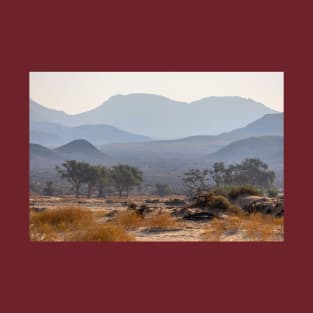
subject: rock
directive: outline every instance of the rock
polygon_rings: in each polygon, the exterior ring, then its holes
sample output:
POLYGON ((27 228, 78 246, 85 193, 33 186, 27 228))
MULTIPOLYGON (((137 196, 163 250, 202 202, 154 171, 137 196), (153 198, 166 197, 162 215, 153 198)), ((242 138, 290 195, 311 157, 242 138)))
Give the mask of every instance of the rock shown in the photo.
POLYGON ((284 214, 284 203, 283 199, 275 198, 266 198, 264 199, 257 199, 242 207, 244 210, 250 213, 255 212, 260 212, 263 214, 270 214, 276 216, 283 216, 284 214))
POLYGON ((184 200, 175 198, 176 199, 170 199, 164 202, 165 205, 176 206, 181 206, 186 205, 186 202, 184 200))
POLYGON ((252 195, 245 195, 247 196, 241 195, 236 200, 232 201, 232 203, 241 207, 242 208, 247 207, 251 204, 255 202, 256 203, 265 201, 270 198, 258 196, 252 195))
POLYGON ((156 204, 160 203, 160 200, 158 199, 147 199, 146 198, 145 203, 147 203, 154 204, 152 203, 156 204))
POLYGON ((215 215, 209 212, 201 211, 200 212, 188 213, 184 216, 183 215, 183 219, 187 220, 198 221, 209 220, 215 217, 215 215))
POLYGON ((142 217, 143 217, 147 216, 145 215, 151 212, 151 209, 146 205, 144 204, 142 205, 138 208, 136 209, 136 213, 142 217))

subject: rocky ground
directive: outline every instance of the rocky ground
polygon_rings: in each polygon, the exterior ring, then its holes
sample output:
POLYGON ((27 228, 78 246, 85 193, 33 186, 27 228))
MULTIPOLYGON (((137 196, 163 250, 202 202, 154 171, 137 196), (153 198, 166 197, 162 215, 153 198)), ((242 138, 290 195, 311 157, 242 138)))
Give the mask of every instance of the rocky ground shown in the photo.
MULTIPOLYGON (((120 199, 116 197, 108 197, 104 199, 73 198, 69 196, 53 197, 34 196, 30 198, 29 203, 31 211, 37 214, 49 210, 55 210, 59 208, 77 208, 90 212, 96 216, 96 223, 103 225, 109 223, 122 213, 136 212, 143 220, 134 227, 129 227, 127 231, 135 241, 251 241, 283 241, 283 205, 281 199, 272 199, 254 196, 237 198, 234 202, 237 206, 241 205, 245 210, 229 214, 223 210, 211 208, 203 197, 197 199, 193 202, 188 202, 181 196, 173 196, 161 198, 149 196, 132 196, 128 199, 120 199), (148 222, 165 215, 172 220, 169 224, 152 227, 148 222), (246 214, 253 210, 257 213, 246 214), (270 212, 274 214, 264 214, 270 212)), ((45 240, 45 236, 41 234, 33 234, 32 238, 36 240, 45 240)), ((66 240, 61 232, 51 240, 66 240)))

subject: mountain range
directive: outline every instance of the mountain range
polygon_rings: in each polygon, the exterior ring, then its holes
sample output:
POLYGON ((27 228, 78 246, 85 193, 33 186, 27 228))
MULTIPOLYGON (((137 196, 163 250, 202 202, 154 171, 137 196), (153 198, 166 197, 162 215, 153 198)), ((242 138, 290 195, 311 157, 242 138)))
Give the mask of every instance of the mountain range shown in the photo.
POLYGON ((30 170, 38 170, 55 168, 56 165, 59 165, 66 160, 73 160, 84 161, 92 164, 96 164, 109 165, 113 163, 111 159, 105 154, 97 149, 96 147, 86 140, 81 139, 72 141, 66 144, 54 149, 50 149, 41 145, 37 144, 30 144, 30 170))
MULTIPOLYGON (((45 131, 44 128, 39 130, 32 129, 34 122, 60 124, 64 126, 99 125, 109 125, 129 133, 142 135, 156 139, 174 139, 199 135, 213 135, 233 130, 242 127, 260 118, 266 114, 277 113, 277 112, 256 101, 240 97, 208 97, 197 101, 189 102, 178 102, 162 96, 149 94, 131 94, 127 95, 119 95, 113 96, 96 108, 89 111, 74 115, 70 115, 60 111, 49 109, 30 99, 30 124, 33 132, 32 137, 51 139, 52 141, 57 142, 57 134, 45 131), (38 131, 43 132, 38 135, 38 131)), ((132 141, 141 141, 139 137, 132 141)), ((146 137, 142 139, 145 141, 146 137)))
POLYGON ((30 142, 52 147, 58 146, 77 139, 84 139, 95 145, 98 145, 112 143, 135 142, 142 142, 152 140, 146 136, 133 134, 108 125, 99 124, 89 125, 84 125, 73 127, 65 126, 60 124, 47 122, 39 122, 31 121, 30 130, 30 142))
POLYGON ((51 169, 65 160, 70 159, 80 160, 95 164, 113 165, 122 163, 137 166, 145 172, 145 181, 149 184, 160 182, 176 185, 182 180, 178 177, 191 168, 209 168, 214 162, 221 161, 228 163, 238 162, 248 157, 256 157, 269 164, 270 167, 279 173, 279 180, 282 181, 283 155, 283 113, 268 114, 242 128, 218 135, 200 136, 193 136, 175 140, 167 140, 105 144, 97 148, 86 140, 75 140, 52 150, 40 145, 30 144, 30 162, 32 171, 47 168, 51 169))

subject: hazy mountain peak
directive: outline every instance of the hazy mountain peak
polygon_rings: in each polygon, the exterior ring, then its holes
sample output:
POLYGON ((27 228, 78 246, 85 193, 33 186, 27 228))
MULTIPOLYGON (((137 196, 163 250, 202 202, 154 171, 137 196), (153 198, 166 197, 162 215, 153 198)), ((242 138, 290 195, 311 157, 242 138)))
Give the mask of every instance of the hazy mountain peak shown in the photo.
POLYGON ((78 139, 70 142, 62 146, 55 149, 56 151, 70 153, 101 153, 98 149, 89 142, 86 140, 82 139, 78 139))
POLYGON ((250 99, 234 96, 220 97, 212 96, 188 103, 176 101, 170 99, 159 95, 139 93, 124 95, 117 95, 113 96, 96 108, 89 111, 74 115, 68 115, 63 112, 55 111, 48 109, 38 112, 31 107, 31 121, 48 121, 70 126, 76 126, 86 124, 105 124, 114 126, 128 132, 144 135, 156 139, 173 139, 191 136, 204 135, 214 135, 242 127, 266 114, 276 112, 263 104, 250 99))

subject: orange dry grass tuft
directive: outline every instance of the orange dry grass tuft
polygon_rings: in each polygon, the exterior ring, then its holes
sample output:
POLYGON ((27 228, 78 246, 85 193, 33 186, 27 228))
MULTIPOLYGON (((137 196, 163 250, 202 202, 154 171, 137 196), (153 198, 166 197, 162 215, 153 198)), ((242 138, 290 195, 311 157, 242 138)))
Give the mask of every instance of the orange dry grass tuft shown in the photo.
POLYGON ((79 208, 71 207, 67 207, 65 208, 59 208, 51 210, 47 210, 42 212, 30 212, 30 236, 31 240, 55 240, 59 237, 57 233, 68 233, 74 231, 78 228, 82 228, 88 225, 94 221, 93 217, 91 212, 79 208))
POLYGON ((237 215, 232 215, 226 218, 220 219, 215 218, 210 222, 208 226, 205 230, 203 234, 203 239, 210 241, 216 241, 227 240, 227 236, 231 231, 231 233, 235 232, 241 236, 237 237, 249 241, 271 241, 280 240, 283 236, 283 227, 284 219, 281 217, 274 217, 270 215, 263 215, 260 213, 256 213, 248 215, 241 214, 237 215))
POLYGON ((283 227, 284 219, 281 217, 276 217, 269 215, 263 215, 260 213, 254 213, 246 217, 245 223, 245 227, 247 234, 248 239, 255 241, 273 241, 280 237, 280 239, 283 235, 283 227))
POLYGON ((126 230, 122 226, 110 224, 111 225, 98 225, 94 227, 78 233, 72 236, 70 240, 77 241, 93 241, 114 242, 118 241, 120 242, 135 241, 135 239, 132 235, 128 234, 126 230))
POLYGON ((133 229, 137 228, 143 225, 144 220, 135 212, 123 211, 125 212, 120 212, 112 222, 115 224, 123 227, 130 230, 133 229))
POLYGON ((204 240, 213 241, 220 241, 221 239, 221 237, 226 230, 225 226, 223 221, 218 219, 219 218, 214 218, 210 223, 210 224, 205 230, 203 234, 203 235, 204 240))
POLYGON ((160 230, 169 229, 177 227, 177 223, 175 219, 169 214, 165 213, 161 213, 150 217, 145 220, 145 226, 151 229, 156 230, 160 230))

